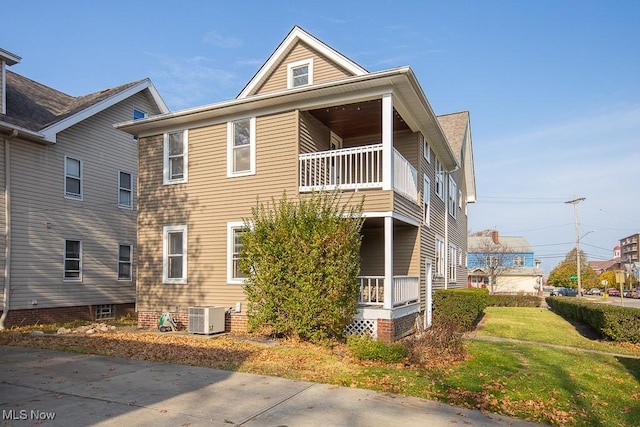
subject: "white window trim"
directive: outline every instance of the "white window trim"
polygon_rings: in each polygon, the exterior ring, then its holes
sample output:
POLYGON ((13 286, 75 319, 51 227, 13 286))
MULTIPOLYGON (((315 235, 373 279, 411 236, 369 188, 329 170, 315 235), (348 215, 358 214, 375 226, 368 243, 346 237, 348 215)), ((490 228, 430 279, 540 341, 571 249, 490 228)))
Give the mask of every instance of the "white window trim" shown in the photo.
POLYGON ((134 175, 130 172, 119 170, 118 173, 118 188, 117 199, 118 207, 124 209, 133 210, 134 202, 134 175), (130 205, 127 205, 120 203, 120 190, 130 191, 130 205), (131 188, 129 189, 123 188, 121 184, 121 174, 123 173, 128 174, 130 177, 131 188))
POLYGON ((444 277, 446 265, 445 264, 446 249, 445 246, 444 238, 436 234, 435 243, 435 273, 436 277, 444 277), (443 252, 439 252, 440 249, 443 252))
POLYGON ((449 275, 448 279, 450 283, 457 281, 457 270, 456 266, 457 256, 457 252, 458 250, 456 246, 450 243, 449 248, 449 275))
POLYGON ((63 282, 70 282, 81 283, 83 280, 83 241, 80 239, 65 239, 63 246, 63 282), (67 256, 66 251, 67 253, 66 247, 67 241, 78 241, 80 245, 79 250, 79 278, 69 278, 65 277, 67 256))
POLYGON ((186 183, 188 182, 188 130, 165 132, 164 134, 163 147, 163 185, 186 183), (169 134, 176 133, 178 132, 183 132, 183 178, 179 179, 170 179, 169 154, 169 134))
POLYGON ((173 225, 171 226, 163 226, 163 284, 187 284, 187 268, 188 264, 187 261, 188 255, 187 244, 188 240, 187 229, 187 225, 173 225), (183 232, 183 277, 179 278, 169 278, 168 275, 169 268, 168 261, 168 242, 169 244, 168 236, 170 232, 177 232, 175 231, 183 232))
POLYGON ((426 226, 430 228, 430 218, 431 198, 430 194, 431 194, 430 190, 431 186, 430 180, 426 174, 423 174, 423 221, 426 226))
POLYGON ((228 222, 227 225, 227 284, 231 284, 233 285, 240 284, 244 284, 244 279, 238 279, 233 277, 233 258, 234 238, 233 231, 240 228, 246 228, 246 224, 240 220, 235 222, 228 222))
POLYGON ((429 144, 424 136, 425 135, 420 134, 420 137, 422 141, 423 151, 423 156, 425 160, 429 163, 431 163, 431 159, 430 148, 429 144))
POLYGON ((289 89, 301 87, 305 87, 313 84, 313 57, 308 59, 302 60, 287 64, 287 88, 289 89), (301 67, 306 65, 308 66, 308 82, 306 85, 294 86, 293 77, 293 69, 301 67))
POLYGON ((256 117, 250 117, 250 141, 249 145, 250 155, 250 169, 246 171, 236 172, 233 171, 233 140, 234 130, 233 126, 234 122, 241 120, 246 120, 247 117, 227 122, 227 176, 228 178, 244 176, 255 175, 256 167, 256 117))
POLYGON ((435 173, 436 189, 435 193, 440 199, 444 201, 444 186, 445 182, 444 177, 444 168, 436 156, 435 163, 435 173))
MULTIPOLYGON (((74 157, 69 156, 65 156, 64 159, 64 198, 82 201, 84 193, 84 181, 83 177, 84 169, 83 161, 74 157), (74 160, 79 162, 80 174, 79 181, 80 179, 80 195, 78 196, 71 194, 67 194, 67 160, 69 159, 74 160)), ((78 177, 72 176, 70 177, 78 180, 78 177)))
POLYGON ((117 280, 121 282, 131 282, 133 278, 133 251, 134 249, 132 244, 128 243, 119 243, 117 250, 117 267, 116 272, 117 276, 117 280), (129 262, 130 268, 130 278, 120 278, 120 267, 121 263, 120 258, 120 246, 128 246, 130 249, 130 258, 129 262))
POLYGON ((448 208, 449 213, 453 218, 457 218, 457 199, 456 201, 457 193, 457 185, 454 180, 452 176, 449 176, 449 185, 448 198, 449 210, 448 208))

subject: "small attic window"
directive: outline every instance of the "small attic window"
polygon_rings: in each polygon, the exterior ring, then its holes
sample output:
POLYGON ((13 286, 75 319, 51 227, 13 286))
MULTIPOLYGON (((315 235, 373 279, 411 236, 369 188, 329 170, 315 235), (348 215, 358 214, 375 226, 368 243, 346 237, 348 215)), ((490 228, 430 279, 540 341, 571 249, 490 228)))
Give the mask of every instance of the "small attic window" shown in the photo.
POLYGON ((133 110, 133 120, 137 120, 146 118, 147 117, 147 113, 139 109, 135 108, 133 110))
POLYGON ((288 72, 288 88, 292 88, 309 85, 313 83, 313 62, 312 58, 307 60, 299 61, 294 63, 288 64, 287 68, 288 72))

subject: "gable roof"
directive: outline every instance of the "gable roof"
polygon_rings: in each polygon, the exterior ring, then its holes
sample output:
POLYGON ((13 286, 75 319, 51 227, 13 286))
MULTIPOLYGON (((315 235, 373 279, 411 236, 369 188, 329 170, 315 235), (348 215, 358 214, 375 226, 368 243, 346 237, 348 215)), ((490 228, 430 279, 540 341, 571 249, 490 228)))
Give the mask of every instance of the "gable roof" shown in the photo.
POLYGON ((470 116, 468 111, 452 113, 436 117, 455 156, 458 164, 464 166, 465 179, 467 192, 466 197, 468 203, 474 203, 476 199, 475 174, 473 158, 473 154, 470 121, 470 116))
POLYGON ((345 56, 308 33, 298 26, 295 26, 248 83, 237 97, 239 99, 254 95, 256 91, 275 69, 277 66, 294 47, 298 42, 302 41, 321 54, 325 56, 355 76, 365 75, 369 72, 345 56))
POLYGON ((151 93, 160 110, 164 113, 169 112, 168 108, 149 79, 140 80, 79 97, 74 97, 7 70, 6 75, 6 86, 7 110, 6 114, 0 114, 0 128, 21 133, 29 139, 39 139, 47 142, 56 143, 56 134, 67 128, 147 88, 151 93))

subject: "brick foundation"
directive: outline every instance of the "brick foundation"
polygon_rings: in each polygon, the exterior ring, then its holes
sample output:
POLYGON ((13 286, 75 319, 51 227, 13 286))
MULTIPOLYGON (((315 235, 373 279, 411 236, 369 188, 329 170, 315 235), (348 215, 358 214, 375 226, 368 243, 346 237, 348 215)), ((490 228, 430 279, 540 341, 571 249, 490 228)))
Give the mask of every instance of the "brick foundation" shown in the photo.
MULTIPOLYGON (((247 333, 247 319, 246 315, 231 313, 227 312, 225 315, 225 332, 240 333, 247 333)), ((140 311, 137 313, 138 327, 145 328, 156 328, 161 312, 156 312, 140 311)), ((170 312, 176 323, 179 330, 188 330, 188 313, 170 312)))
MULTIPOLYGON (((10 310, 5 321, 5 327, 10 327, 63 322, 68 322, 76 320, 85 320, 92 321, 96 320, 96 310, 97 306, 92 305, 86 306, 75 306, 65 307, 43 308, 26 309, 10 310)), ((131 303, 127 304, 113 304, 115 307, 114 318, 116 318, 130 314, 135 314, 135 304, 131 303)))
POLYGON ((414 331, 415 320, 419 313, 412 313, 412 314, 396 319, 377 319, 377 340, 385 342, 392 342, 412 334, 414 331))

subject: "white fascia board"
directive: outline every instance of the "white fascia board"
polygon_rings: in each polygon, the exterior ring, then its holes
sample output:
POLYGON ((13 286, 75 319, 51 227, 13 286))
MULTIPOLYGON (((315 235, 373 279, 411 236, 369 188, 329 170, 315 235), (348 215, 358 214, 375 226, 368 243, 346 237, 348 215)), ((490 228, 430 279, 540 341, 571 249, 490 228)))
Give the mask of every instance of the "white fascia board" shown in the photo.
POLYGON ((287 36, 237 97, 239 99, 245 98, 260 84, 279 62, 285 54, 289 52, 296 42, 299 40, 307 44, 320 53, 355 75, 360 75, 367 74, 367 71, 346 57, 300 28, 296 26, 287 36))
POLYGON ((128 98, 145 89, 150 89, 152 85, 149 79, 145 79, 139 83, 110 97, 99 102, 48 127, 40 130, 46 140, 55 144, 58 133, 114 105, 128 98))

